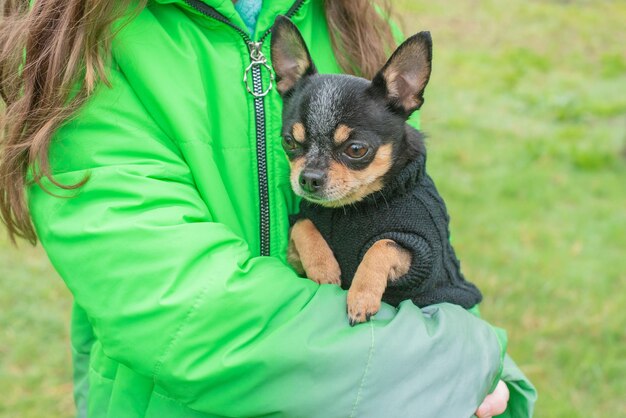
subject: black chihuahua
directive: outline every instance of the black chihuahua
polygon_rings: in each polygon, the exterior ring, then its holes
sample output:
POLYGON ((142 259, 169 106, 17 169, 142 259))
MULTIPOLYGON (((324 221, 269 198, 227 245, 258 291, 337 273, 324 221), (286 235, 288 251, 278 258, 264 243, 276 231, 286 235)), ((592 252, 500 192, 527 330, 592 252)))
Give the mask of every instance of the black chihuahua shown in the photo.
POLYGON ((271 42, 272 62, 276 74, 277 88, 283 99, 283 145, 291 165, 291 182, 294 192, 303 197, 300 212, 292 221, 288 259, 294 268, 315 282, 337 284, 348 290, 347 307, 350 325, 366 321, 379 310, 381 300, 396 305, 405 300, 412 300, 418 307, 447 301, 469 308, 481 301, 481 292, 462 275, 459 262, 449 240, 449 219, 445 205, 425 169, 426 155, 422 134, 406 123, 409 116, 424 103, 423 94, 431 73, 432 43, 429 32, 420 32, 404 42, 371 81, 355 76, 318 74, 302 37, 295 25, 284 16, 276 19, 271 42))

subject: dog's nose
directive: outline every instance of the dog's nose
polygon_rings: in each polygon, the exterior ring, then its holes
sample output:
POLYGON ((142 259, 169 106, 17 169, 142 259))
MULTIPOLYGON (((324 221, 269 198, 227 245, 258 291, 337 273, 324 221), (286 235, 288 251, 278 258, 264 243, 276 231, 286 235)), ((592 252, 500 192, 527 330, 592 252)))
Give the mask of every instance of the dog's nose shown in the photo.
POLYGON ((300 185, 303 190, 309 193, 313 193, 317 192, 324 186, 325 180, 325 173, 320 170, 304 170, 301 174, 299 180, 300 185))

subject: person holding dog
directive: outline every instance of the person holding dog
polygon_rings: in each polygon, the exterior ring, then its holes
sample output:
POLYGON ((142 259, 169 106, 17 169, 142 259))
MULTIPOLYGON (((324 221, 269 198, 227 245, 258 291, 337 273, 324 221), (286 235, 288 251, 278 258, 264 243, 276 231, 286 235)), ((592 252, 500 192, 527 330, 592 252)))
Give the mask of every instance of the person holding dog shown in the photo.
POLYGON ((320 72, 347 72, 371 78, 395 43, 390 26, 370 1, 266 0, 261 6, 220 0, 84 1, 4 1, 4 18, 0 34, 0 92, 5 103, 2 153, 0 159, 0 214, 11 236, 40 241, 74 297, 71 339, 75 371, 75 397, 79 417, 216 417, 220 416, 355 417, 408 416, 430 417, 491 416, 503 412, 514 418, 532 415, 533 388, 509 360, 503 360, 506 343, 503 334, 459 306, 447 304, 419 308, 408 302, 397 310, 385 304, 371 323, 350 327, 345 320, 345 293, 335 286, 322 286, 299 278, 286 263, 288 216, 297 210, 298 201, 291 191, 280 138, 281 104, 273 82, 268 50, 272 24, 279 13, 288 16, 302 32, 320 72))

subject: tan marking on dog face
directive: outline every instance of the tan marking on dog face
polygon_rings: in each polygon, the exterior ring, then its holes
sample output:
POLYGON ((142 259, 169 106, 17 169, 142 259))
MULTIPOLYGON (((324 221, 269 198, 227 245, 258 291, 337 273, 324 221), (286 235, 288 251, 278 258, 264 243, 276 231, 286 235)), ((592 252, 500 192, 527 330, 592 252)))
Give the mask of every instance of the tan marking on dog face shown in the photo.
POLYGON ((304 156, 301 156, 289 161, 290 169, 290 181, 292 188, 296 194, 300 195, 302 194, 302 190, 299 184, 299 178, 302 171, 304 167, 305 161, 304 156))
POLYGON ((352 132, 352 128, 351 128, 344 124, 340 124, 335 131, 333 136, 334 142, 337 146, 343 143, 348 139, 351 132, 352 132))
POLYGON ((303 143, 305 139, 306 135, 305 127, 304 126, 301 122, 298 122, 293 125, 292 130, 292 134, 295 140, 300 143, 303 143))
POLYGON ((331 162, 328 173, 328 183, 326 187, 326 197, 328 201, 321 203, 325 206, 334 207, 338 207, 357 202, 361 200, 368 195, 382 189, 384 185, 383 180, 383 176, 388 172, 392 165, 392 144, 385 144, 378 149, 375 157, 368 167, 360 171, 351 170, 343 164, 336 162, 331 162))

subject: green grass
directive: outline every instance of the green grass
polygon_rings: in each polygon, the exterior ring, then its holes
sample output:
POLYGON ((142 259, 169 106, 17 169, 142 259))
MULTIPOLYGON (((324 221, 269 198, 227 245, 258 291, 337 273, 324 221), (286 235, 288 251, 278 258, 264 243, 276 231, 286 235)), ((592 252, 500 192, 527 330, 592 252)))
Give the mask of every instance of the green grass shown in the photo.
MULTIPOLYGON (((509 330, 510 352, 540 391, 536 417, 592 417, 626 416, 626 332, 626 79, 626 35, 622 27, 626 19, 626 3, 618 1, 534 1, 530 0, 421 2, 405 0, 396 2, 408 32, 429 29, 434 39, 434 68, 422 115, 424 129, 429 135, 429 169, 449 207, 455 244, 467 276, 481 287, 486 298, 481 309, 486 319, 509 330)), ((6 390, 0 403, 0 416, 39 417, 66 417, 72 414, 68 343, 69 295, 41 252, 23 245, 17 251, 0 239, 0 386, 6 390)))
POLYGON ((10 246, 2 235, 0 239, 0 333, 0 387, 4 389, 0 405, 0 417, 38 418, 45 417, 69 417, 73 415, 70 355, 68 342, 71 299, 69 293, 50 265, 42 251, 22 243, 18 249, 10 246))

